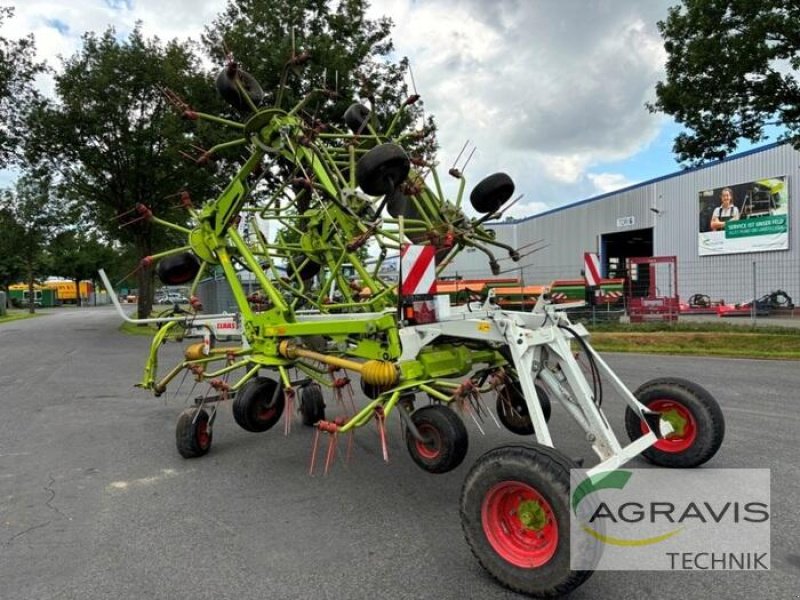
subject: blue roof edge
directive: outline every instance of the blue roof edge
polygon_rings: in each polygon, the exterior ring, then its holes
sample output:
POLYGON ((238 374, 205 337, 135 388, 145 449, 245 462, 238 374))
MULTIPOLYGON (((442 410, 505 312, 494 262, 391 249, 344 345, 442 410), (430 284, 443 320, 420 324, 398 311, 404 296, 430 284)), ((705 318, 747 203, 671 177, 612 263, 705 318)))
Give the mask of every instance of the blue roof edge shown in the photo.
POLYGON ((636 189, 689 173, 705 169, 772 149, 788 143, 787 141, 778 141, 767 145, 754 148, 720 159, 694 167, 685 169, 661 176, 623 188, 569 204, 551 209, 544 212, 511 221, 486 222, 486 226, 514 225, 561 211, 569 209, 585 204, 601 200, 605 198, 636 189))

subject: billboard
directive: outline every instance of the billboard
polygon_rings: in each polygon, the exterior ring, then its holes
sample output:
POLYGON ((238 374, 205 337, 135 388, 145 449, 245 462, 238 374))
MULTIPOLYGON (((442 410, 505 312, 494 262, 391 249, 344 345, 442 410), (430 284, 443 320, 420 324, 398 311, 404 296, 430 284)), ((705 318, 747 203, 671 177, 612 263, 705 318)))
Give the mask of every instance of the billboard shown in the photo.
POLYGON ((789 249, 789 207, 788 178, 784 175, 699 192, 699 219, 698 252, 700 256, 782 250, 789 249))

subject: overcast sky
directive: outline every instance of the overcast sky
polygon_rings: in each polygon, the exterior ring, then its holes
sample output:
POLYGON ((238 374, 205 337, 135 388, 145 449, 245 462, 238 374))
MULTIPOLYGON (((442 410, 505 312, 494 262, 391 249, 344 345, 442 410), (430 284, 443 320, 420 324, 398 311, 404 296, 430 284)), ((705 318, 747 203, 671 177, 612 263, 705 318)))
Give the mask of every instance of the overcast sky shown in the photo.
MULTIPOLYGON (((677 128, 667 117, 649 114, 643 105, 653 97, 655 82, 662 77, 665 54, 656 26, 674 0, 372 0, 371 14, 391 16, 395 23, 393 36, 398 56, 410 57, 417 90, 439 123, 440 162, 448 168, 467 140, 477 149, 465 173, 472 186, 485 175, 502 169, 513 177, 524 198, 509 213, 519 218, 678 170, 670 149, 677 128)), ((2 31, 9 38, 33 32, 40 55, 57 67, 58 55, 69 56, 80 47, 80 36, 86 31, 101 32, 113 24, 123 36, 140 20, 146 35, 157 35, 162 39, 195 37, 223 8, 226 0, 19 0, 11 3, 0 0, 0 5, 14 5, 17 14, 2 31)))

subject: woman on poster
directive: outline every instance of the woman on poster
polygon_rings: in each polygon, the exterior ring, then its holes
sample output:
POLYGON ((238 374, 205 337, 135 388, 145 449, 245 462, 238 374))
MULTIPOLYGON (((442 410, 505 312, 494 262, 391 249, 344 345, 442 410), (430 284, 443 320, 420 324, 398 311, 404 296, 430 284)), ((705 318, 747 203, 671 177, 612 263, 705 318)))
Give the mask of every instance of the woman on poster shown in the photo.
POLYGON ((715 231, 724 230, 726 222, 730 220, 738 220, 740 216, 739 209, 733 204, 733 193, 731 189, 727 187, 722 189, 720 196, 721 205, 717 207, 713 211, 710 223, 711 229, 715 231))

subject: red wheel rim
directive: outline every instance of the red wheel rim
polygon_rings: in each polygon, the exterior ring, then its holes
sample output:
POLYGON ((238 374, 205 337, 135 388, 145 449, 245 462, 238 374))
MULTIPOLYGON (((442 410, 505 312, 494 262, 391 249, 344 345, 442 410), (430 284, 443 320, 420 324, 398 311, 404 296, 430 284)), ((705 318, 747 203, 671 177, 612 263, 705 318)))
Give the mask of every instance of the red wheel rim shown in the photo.
POLYGON ((208 422, 203 420, 204 421, 198 421, 196 428, 196 439, 198 444, 200 448, 205 449, 210 445, 211 437, 210 430, 209 432, 208 422))
MULTIPOLYGON (((659 399, 648 403, 648 408, 658 413, 673 426, 674 432, 663 439, 657 441, 653 446, 657 450, 668 453, 678 453, 688 450, 694 443, 697 437, 697 423, 692 413, 685 405, 673 400, 659 399)), ((641 428, 643 434, 650 431, 642 421, 641 428)))
POLYGON ((415 440, 416 450, 420 457, 426 460, 435 460, 440 456, 442 449, 442 442, 440 433, 436 428, 428 424, 416 425, 422 437, 428 441, 424 443, 419 440, 415 440))
POLYGON ((525 483, 514 481, 504 481, 493 486, 486 495, 482 504, 481 517, 484 532, 490 544, 500 557, 517 567, 526 568, 538 568, 549 562, 555 554, 559 540, 557 520, 550 504, 537 490, 525 483))

